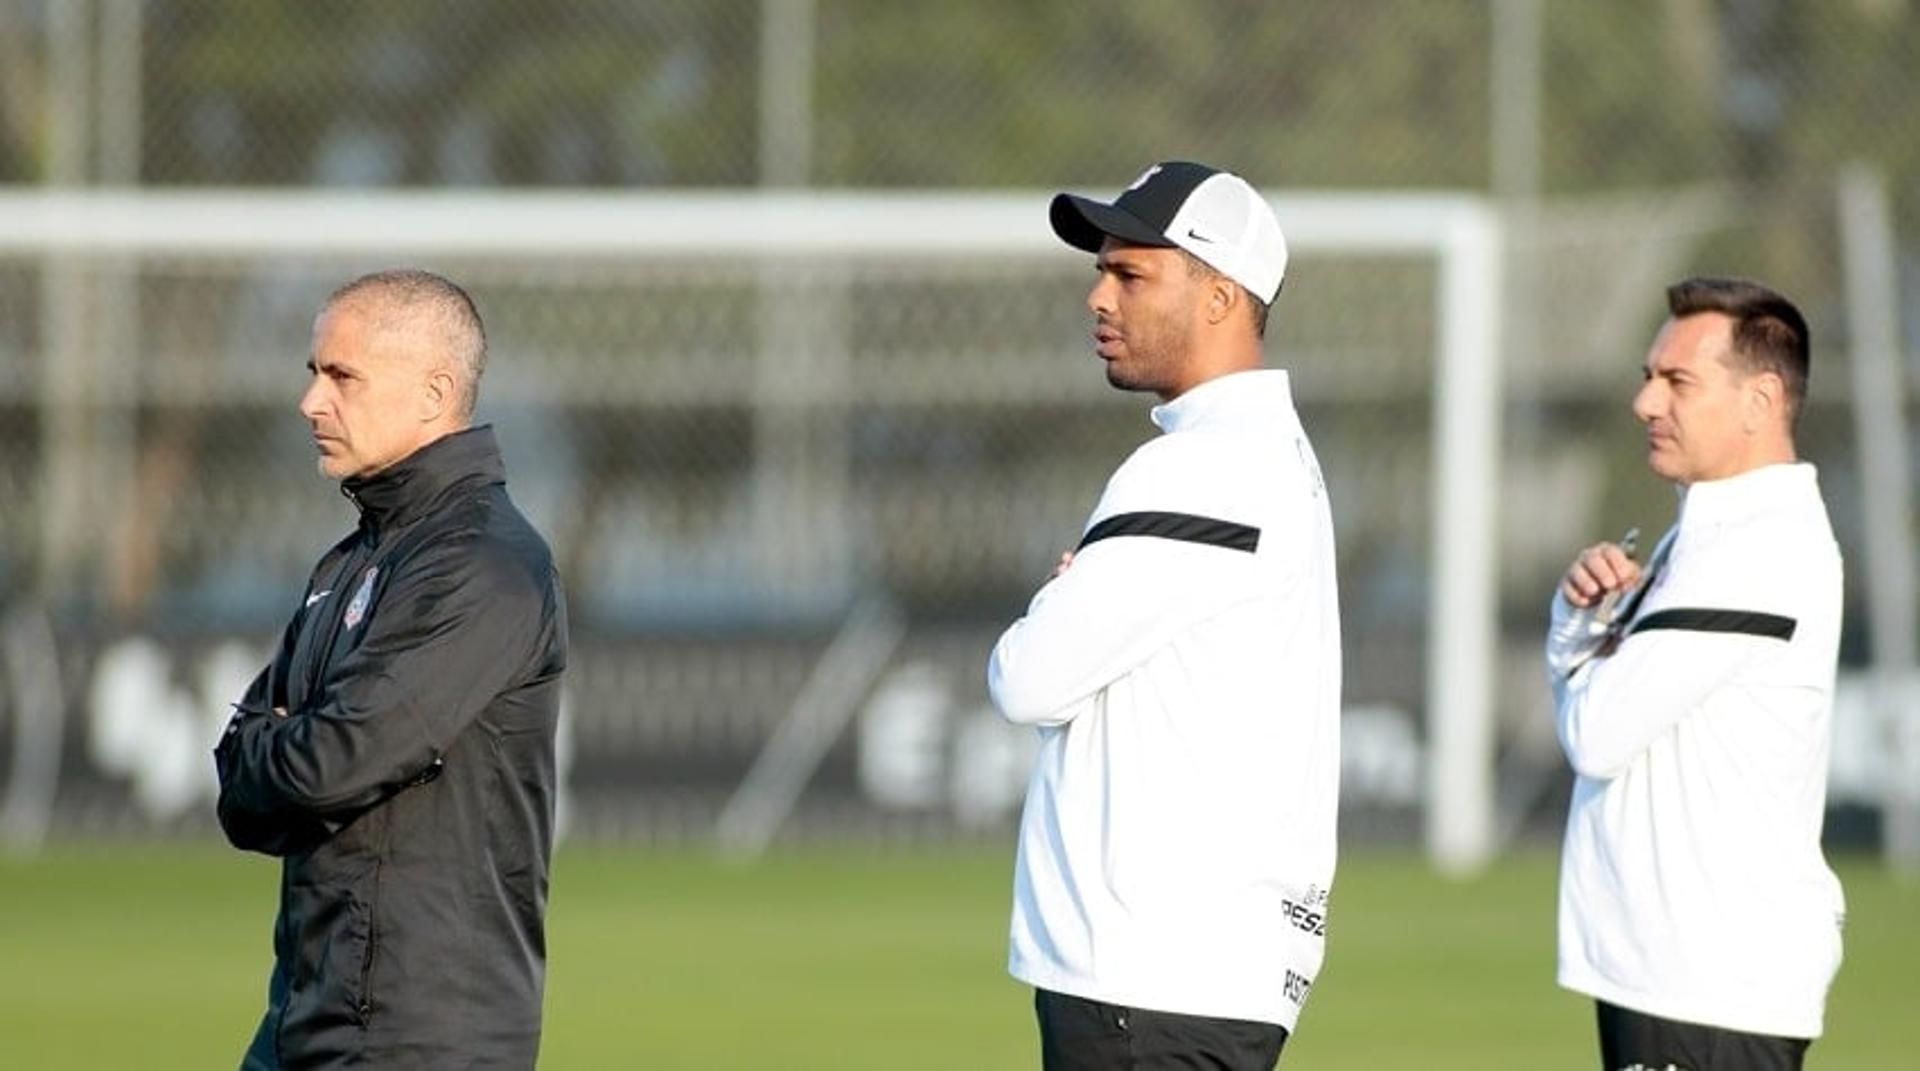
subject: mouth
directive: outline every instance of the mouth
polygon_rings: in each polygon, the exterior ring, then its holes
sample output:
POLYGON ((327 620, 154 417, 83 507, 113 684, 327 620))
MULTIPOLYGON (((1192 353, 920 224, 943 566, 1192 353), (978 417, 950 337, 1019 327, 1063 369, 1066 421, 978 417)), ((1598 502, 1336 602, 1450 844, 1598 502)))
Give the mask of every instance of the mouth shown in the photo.
POLYGON ((1095 349, 1101 358, 1109 359, 1116 357, 1125 344, 1122 334, 1118 330, 1105 326, 1101 326, 1096 328, 1092 336, 1096 344, 1095 349))

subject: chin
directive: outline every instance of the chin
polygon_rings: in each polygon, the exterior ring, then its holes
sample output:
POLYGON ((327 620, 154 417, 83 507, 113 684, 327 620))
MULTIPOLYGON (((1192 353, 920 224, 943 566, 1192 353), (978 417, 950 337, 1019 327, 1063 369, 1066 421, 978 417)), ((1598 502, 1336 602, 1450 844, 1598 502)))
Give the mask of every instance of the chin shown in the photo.
POLYGON ((1106 368, 1106 378, 1110 386, 1119 389, 1129 391, 1141 391, 1156 390, 1158 389, 1144 382, 1138 377, 1130 375, 1124 371, 1116 364, 1110 362, 1106 368))
POLYGON ((1657 454, 1648 456, 1648 465, 1651 471, 1658 476, 1671 482, 1686 484, 1695 481, 1674 459, 1667 459, 1657 454))

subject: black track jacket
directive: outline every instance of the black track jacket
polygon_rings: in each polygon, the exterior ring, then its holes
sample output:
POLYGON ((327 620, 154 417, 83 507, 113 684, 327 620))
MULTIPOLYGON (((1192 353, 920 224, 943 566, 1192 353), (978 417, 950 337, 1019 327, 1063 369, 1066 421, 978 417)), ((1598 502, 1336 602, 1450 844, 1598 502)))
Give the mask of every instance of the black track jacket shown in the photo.
POLYGON ((245 1058, 244 1068, 399 1067, 531 1068, 538 1052, 545 959, 544 926, 556 789, 555 732, 567 640, 564 600, 547 545, 510 501, 494 433, 484 426, 443 437, 375 476, 342 485, 361 511, 360 527, 321 558, 275 658, 248 689, 215 754, 220 778, 219 819, 234 846, 284 857, 267 1011, 245 1058))

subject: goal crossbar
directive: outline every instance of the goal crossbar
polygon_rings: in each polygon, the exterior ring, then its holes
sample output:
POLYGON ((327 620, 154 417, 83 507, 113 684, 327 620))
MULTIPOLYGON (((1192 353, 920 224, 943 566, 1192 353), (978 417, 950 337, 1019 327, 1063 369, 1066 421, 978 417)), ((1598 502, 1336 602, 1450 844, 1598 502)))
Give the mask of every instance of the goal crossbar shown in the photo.
MULTIPOLYGON (((0 189, 0 256, 53 258, 193 256, 446 257, 497 255, 601 259, 832 256, 1073 257, 1045 225, 1044 192, 529 192, 467 191, 368 192, 228 190, 48 190, 0 189)), ((1470 872, 1491 858, 1494 848, 1495 515, 1499 468, 1502 233, 1497 211, 1470 195, 1267 191, 1295 252, 1432 257, 1437 266, 1434 408, 1432 594, 1426 649, 1427 795, 1425 838, 1432 860, 1449 872, 1470 872)))

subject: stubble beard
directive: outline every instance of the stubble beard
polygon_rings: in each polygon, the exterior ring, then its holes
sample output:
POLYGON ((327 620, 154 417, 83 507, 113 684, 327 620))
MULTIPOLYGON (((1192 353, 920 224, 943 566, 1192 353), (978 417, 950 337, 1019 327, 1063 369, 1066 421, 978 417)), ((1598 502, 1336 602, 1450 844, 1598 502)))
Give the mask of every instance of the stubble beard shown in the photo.
POLYGON ((1129 338, 1125 356, 1106 362, 1106 377, 1110 386, 1125 391, 1165 394, 1170 387, 1172 378, 1171 372, 1176 363, 1172 358, 1182 350, 1185 341, 1160 334, 1146 340, 1136 348, 1133 339, 1129 338))
POLYGON ((1106 363, 1105 374, 1107 381, 1112 388, 1128 391, 1136 391, 1144 388, 1125 372, 1121 368, 1118 362, 1110 361, 1106 363))

